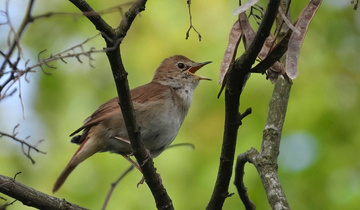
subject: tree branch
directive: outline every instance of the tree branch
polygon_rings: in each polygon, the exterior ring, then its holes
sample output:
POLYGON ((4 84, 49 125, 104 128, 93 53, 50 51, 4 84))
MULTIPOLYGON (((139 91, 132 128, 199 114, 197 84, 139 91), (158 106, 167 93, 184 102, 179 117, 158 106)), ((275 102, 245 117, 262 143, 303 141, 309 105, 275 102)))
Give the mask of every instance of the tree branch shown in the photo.
POLYGON ((279 154, 281 135, 286 113, 289 96, 292 83, 287 81, 283 77, 279 77, 275 85, 272 97, 269 106, 269 110, 267 122, 263 134, 263 138, 260 153, 256 151, 256 149, 252 148, 245 153, 240 154, 237 159, 234 185, 235 183, 241 199, 247 209, 255 209, 254 205, 251 201, 247 194, 246 188, 243 182, 244 170, 244 166, 247 161, 253 164, 257 170, 263 183, 267 197, 272 209, 291 209, 288 203, 284 192, 282 189, 277 172, 278 167, 277 160, 279 154))
POLYGON ((261 179, 269 202, 273 210, 274 209, 285 210, 290 208, 283 190, 282 189, 277 172, 278 167, 277 162, 277 158, 279 154, 280 143, 282 130, 285 119, 285 116, 291 87, 291 83, 287 81, 282 77, 279 77, 275 85, 272 98, 270 102, 267 122, 263 134, 263 141, 261 147, 260 153, 253 148, 239 156, 243 156, 238 159, 237 166, 237 170, 235 180, 242 180, 241 173, 242 173, 241 169, 238 165, 245 164, 244 159, 253 164, 259 173, 261 179))
POLYGON ((255 36, 249 47, 241 56, 233 62, 227 74, 227 77, 225 93, 225 105, 226 109, 225 114, 225 125, 222 149, 220 158, 220 162, 217 179, 215 185, 212 196, 206 209, 221 209, 226 198, 229 196, 228 189, 232 173, 232 169, 234 160, 237 135, 239 125, 237 122, 237 116, 239 111, 240 101, 240 96, 241 92, 251 68, 257 57, 266 39, 269 35, 277 13, 280 0, 269 0, 268 6, 263 19, 255 36))
MULTIPOLYGON (((39 140, 34 146, 25 141, 27 140, 23 140, 17 137, 17 134, 16 129, 18 128, 19 124, 14 127, 13 132, 14 133, 10 134, 0 131, 0 138, 5 137, 7 137, 21 144, 22 150, 24 155, 34 164, 35 162, 30 153, 31 151, 32 150, 33 150, 39 153, 45 154, 47 153, 43 151, 38 149, 36 144, 42 143, 43 139, 39 140)), ((27 139, 31 136, 29 136, 25 138, 27 139)))
MULTIPOLYGON (((96 19, 92 16, 96 16, 114 11, 119 11, 122 15, 122 6, 129 5, 129 3, 120 4, 97 12, 93 11, 80 13, 52 12, 41 14, 36 16, 32 15, 32 9, 34 8, 35 0, 29 0, 29 2, 23 17, 22 22, 18 29, 16 31, 12 23, 9 11, 10 0, 6 0, 6 4, 5 9, 0 11, 4 16, 6 20, 4 23, 0 23, 0 25, 6 25, 9 27, 8 42, 8 52, 0 51, 0 55, 5 59, 0 65, 0 78, 8 74, 7 78, 2 80, 2 84, 0 84, 0 101, 18 91, 15 87, 9 94, 8 92, 17 81, 20 89, 20 79, 25 76, 30 72, 36 72, 34 68, 39 67, 46 73, 43 68, 44 65, 53 68, 48 62, 61 59, 60 60, 64 61, 64 58, 71 57, 76 57, 81 62, 79 57, 83 55, 89 58, 89 61, 92 61, 91 54, 97 52, 104 52, 104 50, 98 50, 92 49, 86 52, 82 49, 82 45, 89 40, 89 39, 79 45, 74 46, 74 47, 43 60, 39 60, 39 62, 31 66, 27 67, 29 60, 25 61, 25 68, 20 68, 18 65, 20 61, 25 59, 22 53, 22 47, 20 41, 22 35, 29 24, 41 18, 46 18, 55 15, 59 15, 88 16, 96 21, 96 19), (81 48, 82 53, 65 53, 76 48, 81 48), (10 61, 16 51, 18 55, 15 61, 10 61), (6 71, 8 66, 9 71, 6 71)), ((21 92, 18 93, 21 100, 21 92)))
MULTIPOLYGON (((256 168, 262 181, 269 202, 273 210, 274 209, 285 210, 290 208, 283 190, 279 181, 277 160, 280 149, 281 136, 286 114, 290 93, 292 83, 290 80, 286 80, 282 77, 278 77, 274 87, 273 94, 269 104, 269 108, 267 120, 265 128, 263 132, 263 139, 261 147, 260 154, 254 151, 255 149, 248 151, 248 159, 256 168)), ((288 26, 283 24, 284 20, 280 17, 276 20, 279 33, 279 39, 288 39, 291 32, 288 26)), ((280 9, 287 12, 286 17, 290 18, 289 12, 290 0, 281 0, 280 9)))
POLYGON ((91 21, 98 31, 102 32, 108 35, 113 33, 113 31, 112 27, 105 22, 105 20, 103 20, 99 13, 95 12, 95 10, 88 4, 86 0, 69 0, 70 2, 76 6, 79 10, 83 12, 84 16, 85 16, 91 21), (87 15, 89 14, 94 14, 92 15, 87 15))
POLYGON ((247 189, 243 181, 243 178, 245 174, 245 169, 244 171, 245 164, 249 161, 247 155, 247 153, 241 153, 237 158, 235 170, 235 175, 234 184, 236 187, 239 195, 244 205, 246 210, 254 210, 257 208, 251 200, 247 193, 247 189))
MULTIPOLYGON (((284 124, 292 82, 288 79, 286 80, 282 77, 278 77, 275 84, 272 97, 270 101, 267 122, 263 134, 263 138, 260 153, 253 148, 244 153, 239 155, 237 161, 236 166, 235 179, 234 183, 239 191, 239 194, 246 208, 253 209, 250 200, 244 190, 245 186, 243 182, 243 178, 244 174, 243 169, 246 162, 252 163, 256 168, 262 181, 269 202, 272 209, 290 209, 290 208, 280 183, 277 171, 278 167, 277 160, 279 154, 282 129, 284 124)), ((276 31, 279 31, 279 39, 288 41, 291 33, 288 26, 283 24, 284 20, 279 16, 276 20, 276 31)), ((285 0, 281 0, 280 8, 279 9, 287 12, 291 1, 285 0)), ((285 52, 286 47, 284 46, 282 51, 285 52)))
MULTIPOLYGON (((7 20, 5 24, 9 25, 10 31, 8 37, 8 42, 9 49, 7 53, 1 52, 1 54, 4 58, 4 62, 1 64, 0 71, 0 80, 4 76, 7 63, 11 67, 12 71, 9 72, 9 76, 0 86, 0 102, 4 98, 11 95, 16 92, 16 88, 8 95, 7 92, 18 79, 19 83, 20 88, 20 79, 19 81, 20 76, 16 75, 17 71, 17 66, 21 58, 22 51, 20 43, 20 39, 25 30, 26 26, 31 22, 31 14, 35 0, 30 0, 28 5, 26 9, 24 17, 18 30, 16 32, 11 22, 9 14, 9 5, 10 1, 7 1, 5 11, 0 10, 0 12, 4 14, 7 20), (18 53, 16 62, 11 62, 10 59, 15 51, 16 48, 18 53)), ((19 96, 22 105, 21 93, 20 91, 19 96)))
MULTIPOLYGON (((127 74, 122 61, 120 50, 120 46, 121 41, 126 35, 136 16, 145 9, 146 0, 137 0, 125 14, 119 26, 115 29, 110 29, 108 24, 98 15, 94 16, 88 16, 88 18, 102 34, 108 48, 113 50, 106 51, 106 54, 110 63, 119 98, 119 104, 123 115, 133 152, 143 172, 144 178, 150 189, 154 197, 158 209, 173 209, 172 201, 171 200, 162 184, 160 176, 156 172, 153 162, 147 150, 144 146, 141 140, 140 129, 136 122, 132 103, 130 95, 130 91, 127 78, 127 74)), ((89 12, 94 10, 83 0, 69 0, 83 12, 89 12)))
MULTIPOLYGON (((9 60, 17 46, 18 46, 19 50, 19 54, 21 50, 19 40, 25 30, 26 26, 31 22, 31 14, 35 0, 30 0, 26 10, 24 18, 17 32, 17 33, 14 34, 14 39, 12 43, 10 44, 10 48, 8 52, 5 55, 5 60, 9 60)), ((6 62, 5 62, 1 65, 0 70, 0 79, 2 76, 2 72, 3 74, 6 64, 6 62)), ((5 13, 8 20, 8 22, 11 28, 12 28, 12 24, 10 24, 10 19, 8 15, 8 9, 7 7, 5 13)), ((8 4, 7 2, 7 6, 8 8, 8 4)), ((1 93, 1 88, 0 91, 1 93)))
POLYGON ((55 198, 57 197, 50 196, 34 189, 18 182, 11 178, 1 175, 0 176, 0 192, 22 202, 25 205, 40 209, 60 209, 79 210, 86 209, 76 205, 68 202, 63 199, 55 198))
POLYGON ((201 35, 196 29, 193 24, 192 21, 191 5, 191 0, 187 0, 188 9, 189 17, 189 22, 190 22, 188 30, 187 30, 185 39, 187 40, 189 38, 190 34, 189 34, 192 28, 198 35, 198 38, 200 42, 202 37, 201 35))
POLYGON ((116 181, 112 183, 105 200, 102 207, 102 210, 105 210, 110 199, 115 188, 122 179, 134 168, 134 165, 131 165, 116 181))
POLYGON ((121 21, 119 25, 115 30, 115 34, 118 39, 123 39, 126 35, 127 32, 130 28, 134 20, 139 13, 145 10, 145 7, 147 0, 137 0, 129 9, 125 14, 121 21))

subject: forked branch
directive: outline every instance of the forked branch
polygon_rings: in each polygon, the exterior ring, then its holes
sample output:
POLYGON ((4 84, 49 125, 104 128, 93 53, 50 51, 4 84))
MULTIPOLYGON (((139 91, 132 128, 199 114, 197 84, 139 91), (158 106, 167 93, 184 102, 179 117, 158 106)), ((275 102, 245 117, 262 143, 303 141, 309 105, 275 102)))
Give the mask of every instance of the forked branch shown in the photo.
POLYGON ((244 170, 244 166, 247 161, 253 164, 257 170, 263 183, 265 191, 272 209, 290 209, 290 208, 283 190, 280 183, 277 171, 278 168, 277 163, 277 159, 279 154, 281 135, 284 123, 291 86, 292 83, 287 81, 283 77, 279 77, 275 85, 272 98, 270 102, 267 122, 263 134, 263 139, 260 152, 256 151, 256 149, 252 148, 246 152, 239 155, 237 159, 234 184, 235 184, 246 209, 254 209, 254 207, 246 192, 246 188, 243 182, 244 170))
POLYGON ((7 137, 21 144, 22 151, 25 156, 33 163, 31 164, 35 164, 35 161, 30 154, 32 150, 42 154, 46 154, 47 153, 37 148, 38 144, 40 144, 43 140, 44 139, 39 140, 33 145, 32 145, 26 141, 31 137, 29 136, 28 135, 25 139, 21 139, 17 137, 18 132, 16 132, 16 130, 19 126, 19 124, 14 127, 13 132, 14 133, 10 134, 0 131, 0 138, 5 137, 7 137))
MULTIPOLYGON (((107 47, 113 49, 106 52, 112 71, 118 94, 120 107, 122 111, 132 148, 134 154, 142 170, 145 180, 149 187, 154 197, 158 209, 173 209, 172 201, 171 200, 162 184, 160 176, 156 172, 153 162, 141 140, 140 129, 136 122, 132 102, 130 98, 130 91, 127 78, 127 73, 123 64, 120 49, 121 42, 126 35, 137 15, 145 9, 146 0, 137 0, 125 14, 118 27, 114 29, 103 20, 100 15, 88 16, 87 17, 102 34, 106 43, 107 47)), ((75 6, 83 12, 89 12, 94 11, 90 5, 84 0, 70 0, 75 6)))

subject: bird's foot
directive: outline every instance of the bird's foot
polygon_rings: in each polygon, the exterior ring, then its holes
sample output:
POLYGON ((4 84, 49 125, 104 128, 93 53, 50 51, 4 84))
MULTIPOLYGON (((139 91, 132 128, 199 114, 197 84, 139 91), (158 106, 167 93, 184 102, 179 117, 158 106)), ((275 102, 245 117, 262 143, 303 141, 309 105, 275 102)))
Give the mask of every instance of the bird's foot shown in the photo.
POLYGON ((144 182, 145 181, 144 176, 143 176, 139 182, 137 184, 137 188, 138 188, 140 184, 141 186, 144 182))

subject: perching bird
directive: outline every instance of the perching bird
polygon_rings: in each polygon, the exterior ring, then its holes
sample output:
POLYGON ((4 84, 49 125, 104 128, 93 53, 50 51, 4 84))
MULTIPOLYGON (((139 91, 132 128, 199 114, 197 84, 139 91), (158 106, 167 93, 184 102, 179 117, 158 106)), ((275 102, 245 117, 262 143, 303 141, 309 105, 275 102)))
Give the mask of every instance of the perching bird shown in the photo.
MULTIPOLYGON (((174 140, 182 124, 192 102, 193 92, 198 85, 200 80, 211 80, 207 78, 193 74, 199 69, 210 62, 196 63, 181 55, 175 55, 164 60, 157 69, 151 82, 131 90, 131 95, 137 123, 141 129, 141 135, 144 145, 150 152, 152 158, 156 157, 168 147, 174 140)), ((69 136, 72 136, 81 131, 83 131, 81 135, 73 137, 72 142, 80 144, 80 146, 58 178, 53 188, 54 193, 62 186, 68 176, 75 168, 80 163, 97 152, 106 152, 117 153, 126 157, 132 154, 132 150, 123 118, 121 110, 118 104, 118 96, 103 104, 89 117, 84 121, 83 125, 69 136)))

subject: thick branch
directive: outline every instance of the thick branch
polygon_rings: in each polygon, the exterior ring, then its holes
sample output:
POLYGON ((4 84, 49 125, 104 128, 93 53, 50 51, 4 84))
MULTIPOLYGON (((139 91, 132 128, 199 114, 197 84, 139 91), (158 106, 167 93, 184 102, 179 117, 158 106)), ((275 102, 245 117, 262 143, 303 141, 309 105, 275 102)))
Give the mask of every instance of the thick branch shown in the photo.
POLYGON ((237 135, 239 125, 237 119, 240 103, 240 94, 249 74, 251 67, 255 61, 266 39, 269 35, 277 13, 280 0, 270 0, 263 19, 255 36, 249 47, 241 57, 235 60, 231 66, 227 75, 225 94, 225 104, 226 108, 225 117, 225 125, 222 149, 221 154, 217 180, 216 181, 213 193, 209 203, 206 209, 221 209, 226 198, 229 196, 228 189, 232 173, 232 169, 234 160, 237 135))
MULTIPOLYGON (((292 82, 281 77, 279 77, 275 84, 272 97, 269 104, 269 108, 267 120, 265 128, 263 132, 263 139, 260 152, 259 154, 253 149, 247 152, 249 162, 253 163, 257 170, 263 183, 264 188, 269 202, 272 208, 282 210, 290 208, 280 183, 277 170, 278 170, 277 159, 279 154, 281 137, 283 127, 289 99, 292 82)), ((287 36, 284 31, 288 30, 288 26, 278 23, 283 21, 280 17, 277 21, 278 32, 280 30, 280 36, 287 36)), ((291 1, 286 0, 282 0, 281 8, 283 11, 287 11, 291 1)), ((286 15, 290 18, 289 14, 286 15)))
POLYGON ((288 81, 284 80, 283 77, 279 77, 276 83, 271 101, 270 102, 267 122, 263 134, 263 140, 260 152, 259 154, 254 148, 238 156, 238 159, 236 165, 235 179, 234 183, 238 190, 240 196, 247 210, 248 209, 255 209, 247 194, 245 185, 243 183, 244 170, 243 168, 246 162, 251 162, 256 168, 262 181, 270 204, 273 209, 290 209, 290 208, 285 195, 282 189, 277 172, 277 158, 279 154, 279 150, 282 130, 285 118, 291 85, 288 81))
POLYGON ((137 0, 130 8, 125 14, 118 27, 116 28, 115 33, 116 37, 120 39, 124 38, 125 37, 127 32, 132 24, 137 15, 141 12, 145 10, 145 7, 147 0, 137 0))
POLYGON ((11 178, 1 175, 0 176, 0 192, 22 202, 25 205, 40 209, 60 209, 58 210, 64 209, 75 210, 86 209, 84 208, 68 202, 63 199, 55 198, 57 197, 50 196, 34 189, 20 183, 11 178))
POLYGON ((265 73, 265 71, 269 68, 284 55, 288 48, 288 45, 290 37, 292 33, 292 30, 288 30, 287 34, 286 35, 274 48, 267 57, 258 64, 253 68, 252 68, 251 72, 256 73, 265 73))
MULTIPOLYGON (((243 176, 244 174, 243 169, 245 162, 251 162, 256 167, 264 186, 265 191, 272 209, 290 209, 284 193, 281 187, 277 171, 277 159, 279 154, 281 135, 286 113, 289 96, 292 83, 288 80, 284 80, 284 77, 279 77, 276 81, 269 107, 267 122, 263 134, 263 139, 260 153, 253 148, 246 152, 238 156, 236 166, 235 179, 234 183, 239 191, 239 194, 246 208, 252 209, 252 204, 244 189, 246 189, 243 183, 243 176)), ((279 17, 277 20, 277 30, 280 31, 280 38, 285 37, 287 40, 289 36, 289 31, 287 26, 282 24, 283 20, 279 17)), ((282 0, 281 3, 281 9, 288 12, 288 6, 290 1, 282 0)))
POLYGON ((291 83, 283 79, 283 77, 279 77, 275 85, 272 98, 270 102, 267 122, 263 134, 263 141, 261 147, 260 154, 256 155, 251 155, 249 158, 256 168, 263 183, 269 202, 273 209, 290 209, 290 208, 285 195, 281 187, 277 172, 278 167, 277 164, 277 158, 279 154, 281 135, 286 113, 289 96, 291 87, 291 83))
POLYGON ((113 30, 111 26, 106 23, 98 13, 94 11, 92 7, 88 4, 86 0, 68 0, 73 4, 80 10, 84 13, 85 13, 85 15, 93 24, 96 28, 97 30, 105 34, 109 35, 113 33, 113 30), (90 14, 88 13, 92 13, 95 15, 86 15, 86 14, 90 14))
MULTIPOLYGON (((290 208, 280 184, 277 173, 277 158, 279 154, 281 135, 286 113, 292 83, 283 79, 282 77, 279 77, 275 85, 272 97, 269 106, 269 111, 266 126, 263 135, 263 140, 259 156, 256 160, 267 160, 262 163, 257 162, 253 162, 258 171, 264 186, 269 202, 273 209, 290 209, 290 208)), ((288 11, 289 1, 283 1, 281 6, 283 11, 288 11)), ((283 31, 288 28, 284 25, 279 31, 283 31)), ((277 22, 281 22, 279 19, 277 22)))
MULTIPOLYGON (((146 0, 137 0, 125 14, 119 26, 114 30, 108 30, 108 26, 106 22, 103 21, 99 15, 96 18, 88 17, 90 21, 94 24, 96 28, 102 32, 108 49, 114 49, 106 51, 106 54, 110 63, 119 98, 119 104, 123 115, 133 152, 142 170, 145 180, 149 187, 154 197, 158 209, 173 209, 172 202, 165 189, 162 184, 160 176, 156 172, 153 162, 147 150, 144 146, 141 140, 140 129, 136 122, 127 78, 127 73, 123 64, 119 46, 133 22, 136 16, 145 9, 146 0)), ((92 11, 92 8, 83 0, 69 0, 82 11, 85 12, 92 11)))

